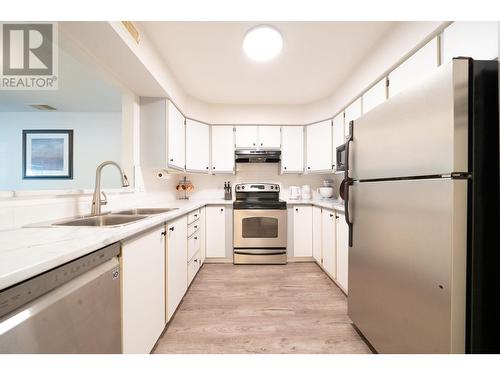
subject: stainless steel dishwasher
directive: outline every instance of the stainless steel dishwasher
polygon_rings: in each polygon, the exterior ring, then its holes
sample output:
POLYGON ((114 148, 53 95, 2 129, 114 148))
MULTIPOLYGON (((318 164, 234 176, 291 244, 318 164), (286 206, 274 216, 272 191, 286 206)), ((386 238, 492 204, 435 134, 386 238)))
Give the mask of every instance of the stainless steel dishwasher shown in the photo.
POLYGON ((117 257, 121 246, 117 243, 101 249, 11 287, 0 292, 0 353, 121 353, 121 316, 119 263, 117 257))

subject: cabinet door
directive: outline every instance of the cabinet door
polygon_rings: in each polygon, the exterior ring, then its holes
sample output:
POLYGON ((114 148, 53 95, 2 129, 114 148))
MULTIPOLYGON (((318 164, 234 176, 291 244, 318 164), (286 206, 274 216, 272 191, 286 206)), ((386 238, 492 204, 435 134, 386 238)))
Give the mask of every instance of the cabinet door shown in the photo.
POLYGON ((321 266, 322 260, 322 213, 322 208, 314 206, 313 209, 312 225, 313 237, 312 236, 313 244, 313 256, 317 263, 321 266))
POLYGON ((191 120, 186 120, 186 170, 200 172, 209 172, 209 126, 206 124, 191 120))
POLYGON ((323 209, 322 214, 322 245, 323 267, 326 272, 333 278, 336 278, 336 272, 335 229, 335 216, 334 211, 323 209))
POLYGON ((222 258, 226 257, 226 208, 223 206, 206 206, 206 258, 222 258))
POLYGON ((230 173, 234 172, 234 150, 233 127, 229 126, 212 126, 212 159, 211 163, 212 167, 212 173, 230 173))
POLYGON ((258 146, 265 148, 281 148, 281 126, 258 126, 258 146))
POLYGON ((332 169, 332 123, 330 119, 322 122, 306 126, 307 148, 306 152, 307 158, 307 170, 311 172, 316 171, 328 171, 332 169))
POLYGON ((199 218, 200 226, 200 266, 204 263, 206 255, 206 209, 207 208, 203 207, 200 210, 200 220, 199 218))
POLYGON ((304 130, 303 126, 282 126, 282 142, 281 149, 282 153, 281 158, 281 168, 283 173, 303 173, 304 167, 303 163, 304 161, 304 143, 303 139, 304 135, 304 130))
POLYGON ((413 55, 389 74, 389 97, 392 97, 401 91, 414 85, 421 81, 427 75, 437 69, 438 55, 437 42, 437 38, 434 38, 413 55))
POLYGON ((333 164, 336 164, 336 148, 344 143, 345 143, 344 126, 344 113, 342 112, 333 119, 332 124, 333 145, 332 149, 333 153, 333 164))
POLYGON ((345 217, 343 213, 336 212, 336 248, 337 260, 336 264, 337 268, 337 281, 347 294, 348 288, 348 227, 345 221, 345 217))
POLYGON ((167 320, 170 320, 177 307, 182 299, 187 289, 187 215, 167 224, 167 300, 167 320))
POLYGON ((178 169, 185 169, 185 119, 176 107, 169 101, 167 101, 167 120, 168 156, 167 162, 168 166, 178 169))
POLYGON ((258 126, 235 126, 235 144, 236 148, 250 148, 257 147, 258 137, 257 130, 258 132, 258 126))
POLYGON ((294 243, 293 248, 295 257, 312 257, 312 247, 313 243, 312 234, 312 206, 308 205, 298 205, 294 207, 293 226, 294 235, 293 233, 294 243))
POLYGON ((121 256, 122 308, 122 341, 123 353, 141 353, 146 354, 150 352, 164 328, 165 324, 165 253, 164 234, 165 226, 160 227, 127 241, 123 242, 121 256))
POLYGON ((360 97, 345 109, 345 128, 347 128, 347 132, 345 132, 345 135, 349 134, 348 133, 348 129, 350 121, 353 121, 361 117, 362 113, 362 101, 361 97, 360 97))

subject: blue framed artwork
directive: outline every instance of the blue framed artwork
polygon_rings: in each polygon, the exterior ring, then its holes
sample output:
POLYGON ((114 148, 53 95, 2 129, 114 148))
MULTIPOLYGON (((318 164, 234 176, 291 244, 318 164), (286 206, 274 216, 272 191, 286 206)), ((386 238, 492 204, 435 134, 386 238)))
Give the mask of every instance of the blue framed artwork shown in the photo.
POLYGON ((23 137, 22 141, 23 147, 23 179, 73 179, 73 130, 23 130, 23 137))

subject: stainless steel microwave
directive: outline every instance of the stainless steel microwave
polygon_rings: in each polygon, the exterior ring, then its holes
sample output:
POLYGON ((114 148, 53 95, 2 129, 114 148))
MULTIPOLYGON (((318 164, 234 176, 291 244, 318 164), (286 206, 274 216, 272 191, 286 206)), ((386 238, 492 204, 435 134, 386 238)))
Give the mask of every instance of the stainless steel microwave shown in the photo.
POLYGON ((336 171, 345 171, 346 155, 346 144, 342 144, 336 148, 336 171))

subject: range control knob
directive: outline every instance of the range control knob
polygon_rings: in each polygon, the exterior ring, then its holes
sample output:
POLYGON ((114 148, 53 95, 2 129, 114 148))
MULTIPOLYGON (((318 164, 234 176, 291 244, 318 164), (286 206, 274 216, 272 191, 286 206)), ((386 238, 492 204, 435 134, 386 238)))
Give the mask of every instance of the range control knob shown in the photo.
POLYGON ((242 186, 241 189, 245 189, 245 186, 242 186))
POLYGON ((274 189, 274 186, 272 184, 270 188, 273 189, 274 189))

